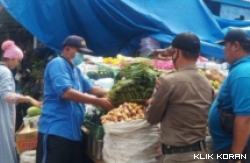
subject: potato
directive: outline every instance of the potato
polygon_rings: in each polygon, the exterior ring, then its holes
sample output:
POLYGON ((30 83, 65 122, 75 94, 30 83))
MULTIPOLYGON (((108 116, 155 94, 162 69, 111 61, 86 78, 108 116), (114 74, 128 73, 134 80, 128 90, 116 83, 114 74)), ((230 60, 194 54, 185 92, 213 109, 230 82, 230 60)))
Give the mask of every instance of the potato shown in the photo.
POLYGON ((129 117, 125 114, 122 115, 123 120, 129 119, 127 118, 129 117))
POLYGON ((124 108, 124 110, 123 110, 126 115, 129 115, 130 113, 129 109, 128 108, 124 108))
POLYGON ((127 122, 133 120, 131 118, 128 118, 124 120, 127 121, 127 122))
POLYGON ((129 105, 128 108, 129 111, 131 111, 135 109, 133 107, 129 105))
POLYGON ((123 116, 122 115, 120 112, 116 112, 114 115, 114 116, 119 117, 123 116))
POLYGON ((142 110, 138 110, 137 114, 144 114, 144 111, 142 110))
POLYGON ((134 115, 132 114, 136 114, 136 110, 131 110, 131 114, 134 115))
POLYGON ((102 117, 101 115, 101 120, 105 119, 109 116, 107 115, 103 115, 102 117))
POLYGON ((108 120, 104 123, 113 123, 115 122, 111 121, 108 120))
POLYGON ((141 118, 140 114, 137 114, 136 117, 136 119, 141 119, 141 118))
POLYGON ((139 105, 136 103, 134 103, 132 104, 133 108, 135 108, 139 105))
POLYGON ((106 119, 102 119, 101 122, 102 124, 106 122, 108 120, 106 119))
POLYGON ((135 114, 133 117, 132 115, 132 120, 136 120, 137 119, 135 114))
POLYGON ((115 114, 113 113, 115 112, 112 111, 108 112, 108 114, 109 115, 113 116, 115 114))
POLYGON ((145 115, 143 114, 139 114, 140 119, 144 119, 145 117, 145 115))
POLYGON ((123 120, 123 117, 121 116, 117 118, 118 123, 119 122, 123 120))
POLYGON ((114 121, 114 119, 115 121, 114 116, 109 116, 108 115, 107 120, 112 121, 114 121))

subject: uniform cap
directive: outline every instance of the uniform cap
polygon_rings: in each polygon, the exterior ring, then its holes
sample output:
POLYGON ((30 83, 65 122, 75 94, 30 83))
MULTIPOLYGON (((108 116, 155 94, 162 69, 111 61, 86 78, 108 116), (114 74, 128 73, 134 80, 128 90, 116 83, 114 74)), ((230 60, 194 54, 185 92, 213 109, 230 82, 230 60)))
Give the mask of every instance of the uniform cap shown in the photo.
POLYGON ((224 40, 221 40, 215 43, 222 45, 224 45, 226 41, 227 42, 235 42, 237 41, 241 43, 250 43, 250 39, 246 31, 245 31, 241 29, 232 29, 229 31, 228 32, 223 39, 224 40))
POLYGON ((172 42, 172 46, 173 48, 177 48, 181 50, 187 51, 195 53, 199 53, 200 51, 200 40, 196 35, 189 32, 185 32, 185 33, 178 34, 173 40, 172 42))
POLYGON ((92 51, 86 47, 86 43, 84 39, 82 37, 74 35, 73 35, 66 37, 66 38, 63 43, 63 47, 68 46, 76 47, 77 48, 83 52, 84 53, 88 54, 92 54, 94 52, 92 51))

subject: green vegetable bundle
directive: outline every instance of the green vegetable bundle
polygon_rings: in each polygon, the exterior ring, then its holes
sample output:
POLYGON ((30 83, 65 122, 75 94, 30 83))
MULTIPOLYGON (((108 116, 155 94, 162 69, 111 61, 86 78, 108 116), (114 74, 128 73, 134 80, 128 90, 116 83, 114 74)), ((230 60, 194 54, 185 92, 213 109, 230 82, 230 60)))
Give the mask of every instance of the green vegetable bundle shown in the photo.
POLYGON ((115 85, 113 86, 108 94, 108 98, 115 104, 119 104, 124 102, 135 101, 139 100, 144 101, 150 98, 154 89, 156 81, 157 76, 158 74, 150 64, 147 64, 142 62, 138 62, 136 63, 132 63, 127 65, 122 69, 120 71, 115 77, 115 85))

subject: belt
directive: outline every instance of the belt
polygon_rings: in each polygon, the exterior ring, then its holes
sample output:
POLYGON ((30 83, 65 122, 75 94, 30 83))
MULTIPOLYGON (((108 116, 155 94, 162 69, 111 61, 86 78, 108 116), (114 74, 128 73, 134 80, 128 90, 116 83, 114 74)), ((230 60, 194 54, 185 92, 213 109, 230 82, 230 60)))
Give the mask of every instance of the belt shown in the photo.
POLYGON ((201 151, 201 147, 200 143, 202 142, 205 146, 205 141, 201 141, 197 142, 193 144, 185 146, 179 147, 170 146, 163 144, 162 145, 162 153, 165 154, 181 153, 193 151, 201 151))

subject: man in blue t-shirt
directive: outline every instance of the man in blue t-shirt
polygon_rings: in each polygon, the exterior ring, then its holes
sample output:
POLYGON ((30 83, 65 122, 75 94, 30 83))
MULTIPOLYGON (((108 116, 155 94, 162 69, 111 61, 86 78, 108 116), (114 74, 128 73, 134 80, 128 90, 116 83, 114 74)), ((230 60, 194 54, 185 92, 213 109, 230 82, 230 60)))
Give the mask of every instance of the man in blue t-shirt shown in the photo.
POLYGON ((250 39, 247 33, 241 29, 231 29, 226 35, 223 40, 217 43, 225 46, 224 51, 225 56, 226 60, 230 65, 230 70, 229 74, 223 83, 215 100, 210 110, 209 115, 209 127, 211 135, 213 139, 216 151, 218 154, 219 163, 250 163, 250 143, 249 139, 250 131, 250 39), (226 125, 232 123, 230 127, 234 128, 230 131, 226 131, 222 126, 221 117, 223 117, 219 109, 220 109, 224 112, 225 110, 231 112, 235 115, 235 118, 230 121, 226 121, 226 125), (236 157, 225 160, 226 156, 237 156, 234 154, 241 154, 246 155, 246 159, 241 160, 236 157), (233 154, 231 155, 225 155, 224 160, 222 156, 224 154, 233 154))
POLYGON ((84 53, 86 54, 91 52, 86 46, 84 39, 78 36, 73 35, 66 38, 63 43, 63 50, 61 56, 55 58, 46 67, 44 75, 44 102, 41 116, 39 120, 37 153, 36 162, 39 163, 45 162, 46 163, 82 163, 82 150, 80 140, 81 142, 81 126, 83 122, 86 110, 84 103, 87 103, 102 107, 108 110, 114 107, 107 98, 103 98, 106 94, 108 92, 98 87, 92 86, 87 79, 85 79, 79 69, 74 63, 79 62, 79 55, 84 53), (95 95, 96 96, 87 95, 89 94, 95 95))

